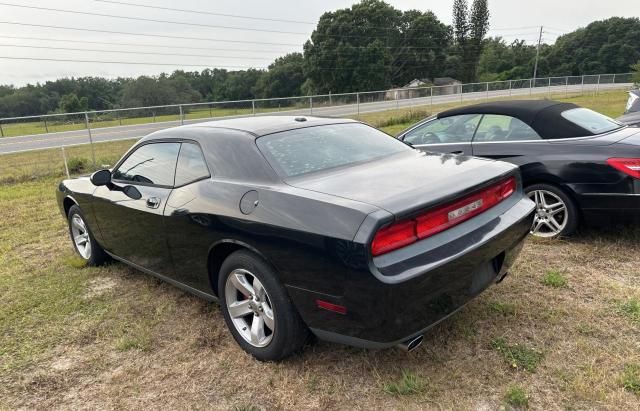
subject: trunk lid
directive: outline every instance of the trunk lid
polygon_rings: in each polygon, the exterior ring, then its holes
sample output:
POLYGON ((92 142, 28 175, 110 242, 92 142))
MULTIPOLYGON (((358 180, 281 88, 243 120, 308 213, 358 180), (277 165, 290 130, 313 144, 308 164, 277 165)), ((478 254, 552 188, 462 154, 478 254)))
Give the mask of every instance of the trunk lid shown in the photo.
POLYGON ((438 203, 459 197, 475 189, 514 172, 518 167, 508 163, 463 156, 429 153, 418 151, 409 151, 366 163, 288 179, 284 181, 294 187, 323 193, 366 203, 386 210, 399 217, 438 203))

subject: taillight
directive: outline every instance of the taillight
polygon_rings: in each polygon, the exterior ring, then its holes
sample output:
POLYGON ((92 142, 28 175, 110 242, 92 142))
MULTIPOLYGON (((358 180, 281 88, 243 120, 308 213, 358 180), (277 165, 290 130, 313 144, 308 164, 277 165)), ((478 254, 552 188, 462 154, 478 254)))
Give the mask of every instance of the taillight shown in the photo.
POLYGON ((402 220, 380 229, 374 237, 371 247, 371 252, 374 257, 405 246, 443 231, 467 220, 489 209, 505 199, 516 191, 516 180, 513 176, 508 179, 466 196, 453 202, 437 207, 408 220, 402 220))
POLYGON ((381 229, 377 232, 373 240, 371 248, 373 255, 379 255, 407 245, 417 241, 415 220, 408 220, 395 223, 381 229))
POLYGON ((640 179, 640 158, 610 158, 606 161, 609 165, 624 173, 636 178, 640 179))

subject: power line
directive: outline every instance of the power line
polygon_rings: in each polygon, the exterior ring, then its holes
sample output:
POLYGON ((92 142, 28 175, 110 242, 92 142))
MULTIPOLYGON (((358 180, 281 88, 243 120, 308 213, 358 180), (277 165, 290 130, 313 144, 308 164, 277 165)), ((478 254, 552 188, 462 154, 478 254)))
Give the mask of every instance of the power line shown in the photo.
MULTIPOLYGON (((196 64, 174 63, 164 63, 144 62, 122 61, 89 60, 73 59, 59 59, 47 58, 25 57, 0 56, 0 59, 9 60, 45 61, 54 62, 92 63, 107 64, 139 65, 156 66, 169 66, 178 67, 182 66, 195 67, 207 67, 210 65, 204 64, 196 64)), ((265 69, 261 67, 246 66, 226 65, 221 66, 227 68, 256 69, 265 69)))
POLYGON ((33 37, 11 36, 0 35, 0 38, 9 39, 30 40, 71 43, 92 44, 96 44, 118 46, 151 47, 154 48, 198 50, 219 51, 242 52, 267 53, 279 53, 284 52, 281 50, 249 49, 240 49, 218 48, 203 47, 181 46, 160 45, 137 43, 107 42, 83 40, 46 38, 40 37, 33 37))
MULTIPOLYGON (((300 44, 292 43, 264 42, 242 40, 218 39, 198 37, 179 36, 144 33, 140 33, 121 31, 82 28, 65 26, 59 26, 17 22, 7 21, 0 21, 0 24, 15 25, 19 26, 47 28, 63 30, 87 32, 114 34, 143 37, 172 39, 183 40, 192 40, 216 42, 236 43, 245 44, 273 45, 280 46, 291 46, 300 47, 300 44)), ((382 46, 382 48, 391 49, 403 48, 410 49, 425 49, 438 48, 440 47, 414 46, 382 46)), ((366 48, 369 46, 349 46, 352 48, 366 48)), ((76 43, 80 40, 74 40, 76 43)))
MULTIPOLYGON (((79 11, 75 10, 61 9, 16 4, 0 2, 0 6, 4 6, 28 9, 44 11, 101 17, 138 21, 168 24, 191 26, 218 29, 261 32, 281 34, 298 35, 308 36, 311 33, 303 32, 298 32, 281 30, 263 29, 248 27, 242 27, 215 25, 178 21, 155 19, 139 17, 125 16, 101 13, 79 11)), ((371 39, 373 36, 365 35, 347 35, 319 33, 314 34, 325 37, 352 38, 362 38, 371 39)), ((434 40, 435 36, 427 37, 434 40)), ((441 35, 439 38, 443 38, 441 35)))
POLYGON ((179 12, 211 15, 215 16, 235 18, 276 22, 315 25, 316 22, 292 20, 270 18, 262 17, 246 16, 231 14, 227 14, 198 10, 181 9, 175 8, 156 6, 144 4, 117 1, 101 0, 93 0, 98 2, 140 7, 144 8, 179 12))
POLYGON ((97 52, 116 53, 128 54, 147 55, 173 56, 192 57, 219 58, 228 58, 248 60, 265 60, 265 57, 254 57, 232 56, 214 55, 192 54, 167 53, 132 51, 117 50, 95 49, 70 48, 66 47, 39 46, 27 45, 4 44, 0 44, 0 47, 9 47, 24 48, 39 49, 56 50, 79 51, 97 52))
POLYGON ((59 29, 77 31, 102 33, 128 35, 135 36, 149 37, 166 38, 182 40, 194 40, 218 42, 238 43, 247 44, 279 45, 286 46, 293 46, 300 47, 300 44, 296 43, 287 43, 265 42, 242 40, 216 39, 199 37, 176 36, 156 34, 140 33, 94 29, 81 28, 62 26, 57 26, 28 23, 0 21, 0 24, 17 25, 21 26, 36 27, 59 29))
MULTIPOLYGON (((101 17, 138 21, 201 27, 218 29, 261 32, 281 34, 298 35, 308 36, 311 33, 268 29, 262 29, 250 27, 242 27, 206 24, 181 21, 166 20, 117 15, 103 13, 89 12, 74 10, 52 8, 36 6, 0 2, 0 6, 14 7, 35 10, 54 12, 101 17)), ((381 37, 374 37, 370 35, 334 34, 320 33, 316 32, 315 35, 329 37, 348 38, 361 38, 370 39, 372 38, 385 39, 384 35, 381 37)), ((407 31, 426 32, 433 33, 435 30, 415 29, 410 29, 407 31)), ((428 36, 430 37, 422 37, 429 39, 444 38, 447 36, 428 36)), ((397 30, 394 28, 390 28, 372 27, 374 28, 390 30, 397 30)), ((411 39, 419 39, 420 37, 411 37, 411 39)))
POLYGON ((201 27, 222 29, 233 30, 261 32, 300 35, 309 35, 305 32, 297 32, 254 28, 248 27, 241 27, 214 25, 186 22, 182 22, 167 20, 154 19, 139 17, 125 16, 108 14, 73 10, 50 8, 44 7, 23 5, 0 2, 0 6, 5 6, 44 11, 48 11, 64 13, 102 17, 121 19, 128 20, 149 22, 181 25, 201 27))
MULTIPOLYGON (((278 22, 313 25, 317 25, 317 22, 294 20, 270 18, 233 14, 227 14, 200 10, 176 8, 129 2, 110 0, 93 0, 97 2, 121 5, 146 8, 151 9, 170 11, 186 13, 211 15, 216 16, 244 19, 269 21, 270 22, 278 22)), ((536 28, 539 26, 526 26, 524 27, 493 28, 489 31, 509 31, 536 28)), ((342 23, 341 26, 360 27, 362 26, 359 24, 348 24, 342 23)), ((398 30, 394 27, 376 27, 385 30, 398 30)), ((410 29, 409 30, 428 31, 432 31, 434 30, 416 29, 410 29)))
MULTIPOLYGON (((203 64, 167 63, 128 61, 95 60, 77 59, 58 59, 50 58, 28 57, 0 56, 0 60, 13 60, 36 61, 61 62, 84 63, 112 64, 131 65, 164 66, 180 67, 182 66, 191 67, 208 67, 211 65, 203 64)), ((316 67, 320 70, 346 70, 363 69, 363 66, 351 66, 347 67, 316 67)), ((222 68, 233 68, 248 69, 265 70, 264 67, 243 66, 231 65, 222 65, 222 68)), ((418 65, 416 66, 404 66, 403 69, 412 68, 426 68, 433 67, 430 65, 418 65)), ((397 66, 387 65, 381 65, 369 70, 375 70, 383 68, 394 68, 397 66)))

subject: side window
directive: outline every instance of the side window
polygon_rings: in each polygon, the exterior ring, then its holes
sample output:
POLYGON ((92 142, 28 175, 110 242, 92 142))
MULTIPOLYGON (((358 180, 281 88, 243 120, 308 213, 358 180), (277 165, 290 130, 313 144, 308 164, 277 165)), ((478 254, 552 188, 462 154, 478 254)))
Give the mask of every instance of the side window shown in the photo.
POLYGON ((475 136, 474 142, 503 141, 536 140, 542 138, 532 128, 522 121, 516 118, 509 116, 488 114, 483 117, 475 136))
POLYGON ((424 124, 412 130, 405 135, 404 141, 415 145, 434 144, 466 143, 471 142, 475 131, 482 116, 478 114, 469 114, 435 119, 424 124))
POLYGON ((210 176, 210 174, 202 152, 198 145, 191 143, 182 143, 180 150, 176 169, 175 186, 181 186, 210 176))
POLYGON ((175 168, 180 147, 180 143, 151 143, 140 146, 113 172, 113 179, 118 180, 156 185, 173 186, 174 180, 175 168))

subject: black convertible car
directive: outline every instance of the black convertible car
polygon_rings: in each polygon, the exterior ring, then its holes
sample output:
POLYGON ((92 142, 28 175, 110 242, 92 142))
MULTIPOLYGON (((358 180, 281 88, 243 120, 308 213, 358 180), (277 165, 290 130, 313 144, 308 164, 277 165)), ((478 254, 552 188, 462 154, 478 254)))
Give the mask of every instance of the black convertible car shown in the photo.
POLYGON ((640 217, 640 129, 626 126, 608 117, 574 104, 543 100, 525 100, 485 103, 452 109, 422 121, 400 134, 398 138, 420 149, 436 152, 470 155, 507 161, 520 166, 525 191, 537 205, 537 213, 531 230, 534 235, 548 237, 571 234, 578 226, 581 218, 589 222, 606 223, 617 220, 626 221, 640 217))
POLYGON ((283 117, 260 117, 209 122, 155 132, 136 143, 111 170, 96 171, 92 176, 62 181, 56 194, 77 252, 92 265, 103 263, 110 256, 207 299, 219 300, 229 329, 242 348, 261 360, 278 360, 300 348, 311 333, 322 339, 359 346, 379 348, 399 345, 409 350, 420 344, 425 330, 447 317, 491 284, 504 278, 531 226, 535 206, 523 192, 518 169, 510 163, 420 152, 369 126, 350 120, 283 117))

